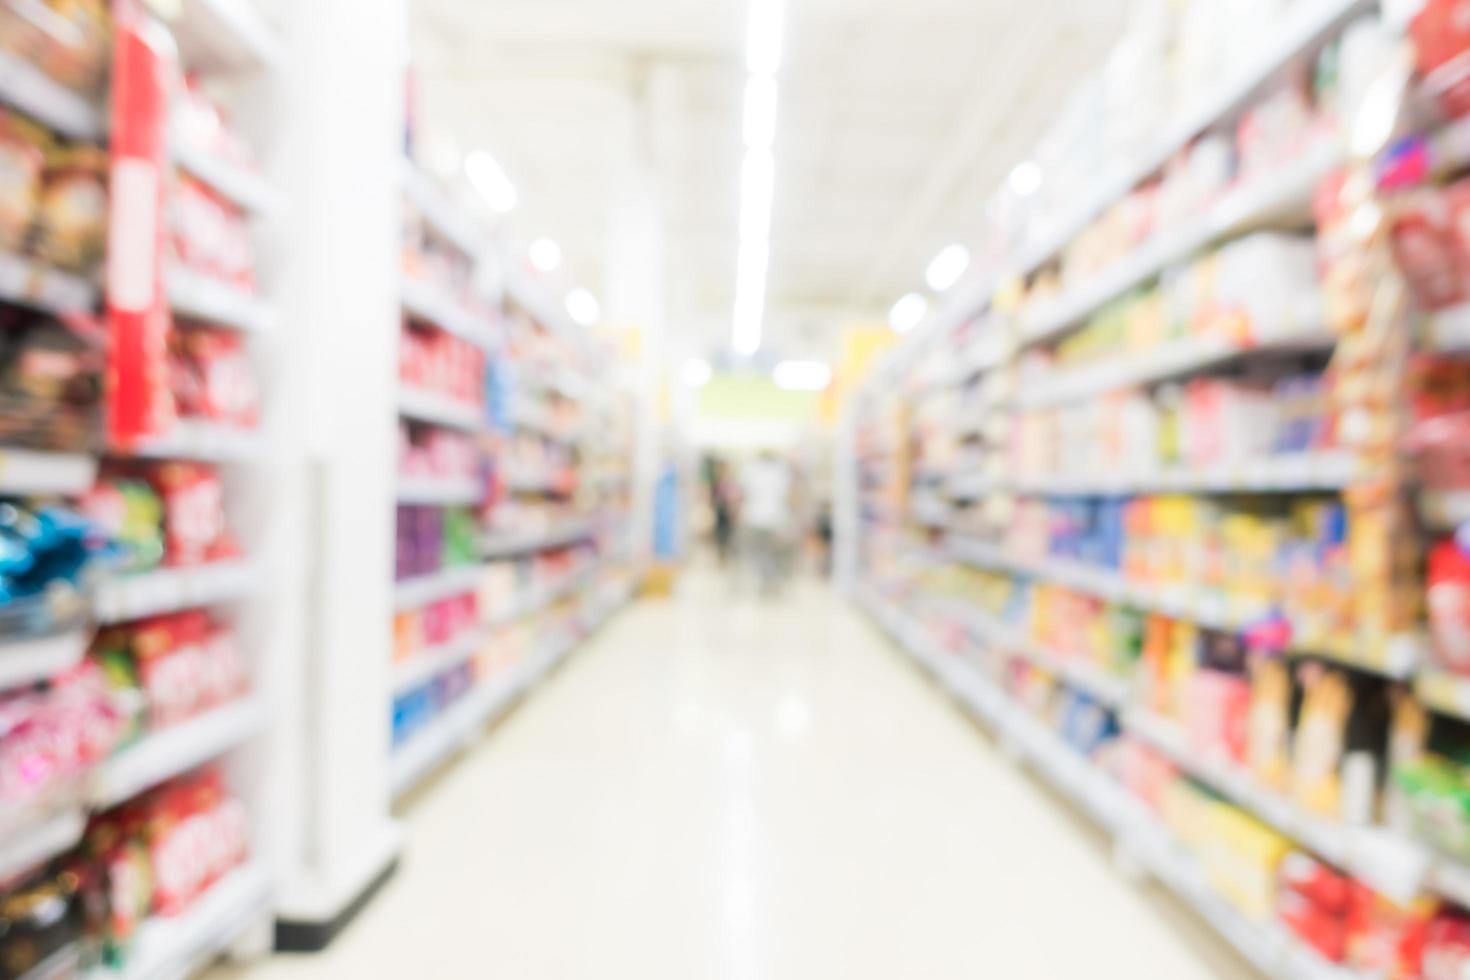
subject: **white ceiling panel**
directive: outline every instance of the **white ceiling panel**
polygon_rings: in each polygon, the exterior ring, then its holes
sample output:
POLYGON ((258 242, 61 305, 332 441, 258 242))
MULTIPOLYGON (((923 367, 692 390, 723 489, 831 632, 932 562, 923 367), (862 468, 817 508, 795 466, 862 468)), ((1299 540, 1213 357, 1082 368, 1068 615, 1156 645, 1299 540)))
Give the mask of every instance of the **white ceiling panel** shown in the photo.
MULTIPOLYGON (((777 136, 768 332, 776 348, 810 348, 815 323, 829 332, 856 318, 879 317, 896 296, 919 285, 928 259, 948 241, 976 239, 984 201, 1012 166, 1026 156, 1076 84, 1099 65, 1121 28, 1128 0, 789 0, 777 136)), ((609 217, 636 135, 636 106, 654 90, 670 93, 651 116, 656 132, 645 134, 655 150, 668 239, 673 320, 723 342, 733 290, 738 207, 745 0, 414 0, 414 59, 426 139, 461 152, 485 148, 497 157, 519 189, 521 201, 507 223, 522 241, 546 234, 563 243, 569 277, 601 292, 609 217)))

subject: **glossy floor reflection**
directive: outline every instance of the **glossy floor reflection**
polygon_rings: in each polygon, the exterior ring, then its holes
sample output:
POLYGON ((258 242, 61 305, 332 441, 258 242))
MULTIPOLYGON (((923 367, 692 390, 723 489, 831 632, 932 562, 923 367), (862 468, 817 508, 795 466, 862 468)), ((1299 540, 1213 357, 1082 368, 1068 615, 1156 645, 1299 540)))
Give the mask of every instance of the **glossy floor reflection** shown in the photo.
POLYGON ((633 607, 419 800, 408 815, 411 843, 400 875, 326 955, 277 959, 239 974, 253 980, 303 977, 705 980, 959 980, 963 978, 1191 978, 1252 976, 1212 936, 1159 892, 1121 878, 1088 826, 1011 764, 855 612, 820 584, 800 584, 774 604, 731 595, 722 579, 706 574, 686 578, 676 599, 633 607))

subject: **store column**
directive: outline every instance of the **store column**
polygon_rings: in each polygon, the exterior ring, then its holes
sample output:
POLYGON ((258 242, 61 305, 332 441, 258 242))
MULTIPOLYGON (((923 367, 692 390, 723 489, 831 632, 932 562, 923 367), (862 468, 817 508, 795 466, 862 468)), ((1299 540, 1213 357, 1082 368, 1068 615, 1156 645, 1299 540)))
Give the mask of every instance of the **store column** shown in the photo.
POLYGON ((643 72, 630 96, 624 120, 619 168, 615 178, 605 264, 608 322, 639 332, 637 433, 633 478, 632 560, 640 568, 646 565, 652 553, 655 487, 661 462, 661 425, 658 387, 662 380, 662 344, 666 313, 665 236, 663 202, 660 195, 660 172, 666 152, 663 138, 669 131, 678 108, 678 77, 670 66, 652 66, 643 72))
POLYGON ((284 641, 296 640, 300 659, 279 686, 272 768, 280 855, 277 944, 288 949, 318 948, 330 940, 395 865, 401 835, 390 817, 388 779, 390 634, 383 626, 393 607, 397 346, 400 327, 401 226, 407 15, 403 0, 315 0, 283 6, 289 60, 282 74, 283 135, 274 168, 291 214, 279 247, 290 263, 281 271, 283 316, 278 341, 286 349, 276 399, 286 414, 278 452, 281 510, 276 519, 290 552, 275 628, 284 641))

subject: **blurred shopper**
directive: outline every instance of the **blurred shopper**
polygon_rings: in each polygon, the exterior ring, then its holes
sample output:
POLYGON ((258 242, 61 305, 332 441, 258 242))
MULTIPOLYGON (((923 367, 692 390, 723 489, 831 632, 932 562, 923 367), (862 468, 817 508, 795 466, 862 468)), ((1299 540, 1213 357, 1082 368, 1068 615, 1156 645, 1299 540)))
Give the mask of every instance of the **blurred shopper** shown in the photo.
POLYGON ((710 505, 713 517, 713 537, 721 567, 728 567, 732 552, 740 493, 727 462, 713 457, 709 470, 709 483, 710 505))
POLYGON ((746 559, 751 563, 761 596, 773 597, 779 593, 785 574, 787 542, 792 530, 792 475, 788 463, 774 452, 766 451, 745 467, 742 476, 742 497, 739 516, 746 559))

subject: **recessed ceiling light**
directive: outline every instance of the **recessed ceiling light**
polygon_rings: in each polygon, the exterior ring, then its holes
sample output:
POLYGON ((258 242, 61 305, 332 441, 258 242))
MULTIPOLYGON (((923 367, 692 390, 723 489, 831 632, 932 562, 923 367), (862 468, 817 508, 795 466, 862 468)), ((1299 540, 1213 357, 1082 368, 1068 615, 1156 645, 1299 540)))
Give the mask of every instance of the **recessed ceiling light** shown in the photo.
POLYGON ((1013 193, 1020 197, 1025 197, 1035 193, 1040 188, 1043 178, 1041 167, 1034 161, 1028 160, 1017 165, 1011 172, 1008 179, 1009 186, 1013 193))
POLYGON ((926 271, 926 280, 930 288, 938 292, 945 292, 958 281, 970 264, 970 252, 964 245, 956 243, 946 247, 931 261, 926 271))
POLYGON ((492 210, 505 214, 515 207, 518 197, 515 187, 494 157, 486 151, 478 150, 467 155, 464 165, 466 174, 471 184, 492 210))
POLYGON ((713 371, 712 366, 709 361, 702 359, 691 359, 684 362, 681 368, 680 374, 683 384, 688 387, 695 388, 704 386, 712 379, 713 371))
POLYGON ((528 256, 532 266, 541 272, 546 273, 552 272, 560 266, 563 256, 560 246, 554 241, 548 238, 540 238, 531 243, 528 249, 528 256))
POLYGON ((750 0, 748 9, 746 53, 747 57, 747 70, 753 74, 775 74, 779 69, 781 58, 784 14, 782 0, 750 0))
POLYGON ((565 300, 565 304, 567 311, 574 321, 585 327, 590 327, 600 319, 601 313, 600 306, 595 296, 588 290, 584 288, 575 288, 568 293, 565 300))
POLYGON ((918 326, 927 312, 928 306, 926 299, 919 293, 910 293, 898 300, 890 310, 889 319, 890 326, 899 333, 906 333, 918 326))
POLYGON ((776 385, 784 390, 795 391, 823 391, 831 384, 832 376, 831 368, 824 362, 814 361, 788 360, 780 362, 774 367, 772 376, 776 385))

